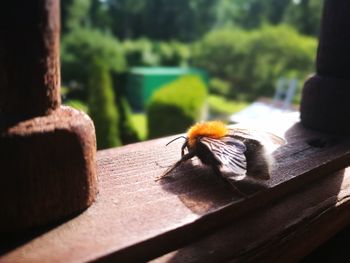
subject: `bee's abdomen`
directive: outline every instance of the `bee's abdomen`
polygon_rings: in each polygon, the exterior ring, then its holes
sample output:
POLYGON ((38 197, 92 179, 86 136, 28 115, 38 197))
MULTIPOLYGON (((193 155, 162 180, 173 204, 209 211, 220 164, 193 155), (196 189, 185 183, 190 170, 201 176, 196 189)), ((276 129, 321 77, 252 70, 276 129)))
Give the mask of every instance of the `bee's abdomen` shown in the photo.
POLYGON ((253 139, 249 139, 240 137, 239 139, 243 141, 246 146, 246 150, 245 154, 247 163, 247 176, 266 180, 270 178, 270 173, 272 162, 272 157, 267 154, 264 146, 258 141, 253 139))
POLYGON ((196 148, 196 154, 203 164, 212 166, 215 165, 220 165, 220 162, 216 159, 214 155, 205 145, 201 143, 197 143, 196 148))

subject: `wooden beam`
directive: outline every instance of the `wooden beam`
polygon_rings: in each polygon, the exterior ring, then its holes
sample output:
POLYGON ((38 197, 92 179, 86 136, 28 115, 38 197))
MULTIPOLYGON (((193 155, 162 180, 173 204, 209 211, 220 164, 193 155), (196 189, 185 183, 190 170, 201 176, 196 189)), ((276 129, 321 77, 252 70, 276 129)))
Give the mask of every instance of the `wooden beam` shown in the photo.
POLYGON ((1 182, 0 197, 0 233, 18 231, 42 225, 71 216, 84 209, 92 203, 97 191, 97 181, 95 163, 96 142, 93 123, 87 115, 67 107, 62 107, 60 99, 59 30, 59 0, 41 0, 25 1, 15 0, 1 3, 0 44, 0 178, 1 182))
MULTIPOLYGON (((243 198, 214 176, 211 171, 195 162, 190 161, 180 167, 166 180, 155 182, 155 178, 164 172, 167 166, 179 159, 181 142, 175 142, 167 147, 164 145, 172 138, 165 138, 98 152, 98 171, 100 178, 100 193, 94 205, 77 217, 35 237, 21 245, 8 248, 8 239, 3 243, 7 245, 7 251, 0 259, 4 262, 16 261, 25 262, 32 262, 42 259, 57 262, 82 262, 94 260, 119 261, 149 260, 178 248, 226 226, 244 220, 252 220, 248 214, 258 210, 268 214, 272 204, 286 196, 297 191, 307 190, 312 182, 347 166, 350 162, 350 139, 330 136, 303 128, 299 123, 287 123, 282 120, 274 120, 275 125, 287 140, 287 144, 273 152, 276 159, 268 189, 252 193, 248 198, 243 198)), ((331 197, 342 189, 342 175, 337 174, 337 180, 332 182, 331 197)), ((285 206, 286 216, 295 217, 285 206)), ((318 196, 309 195, 314 202, 318 202, 318 196)), ((272 127, 271 123, 265 123, 267 127, 272 127)), ((252 222, 251 228, 257 228, 252 222)), ((278 214, 271 214, 272 218, 278 214)))
POLYGON ((350 2, 347 0, 325 0, 321 28, 316 64, 316 74, 306 81, 304 86, 300 110, 302 123, 307 126, 318 130, 335 134, 350 134, 350 125, 348 120, 350 115, 350 107, 347 106, 350 99, 350 69, 349 65, 350 55, 350 30, 350 2))
POLYGON ((303 187, 291 194, 277 200, 271 205, 250 213, 234 222, 229 226, 187 246, 169 253, 151 261, 155 263, 168 262, 243 262, 297 262, 349 224, 350 220, 349 210, 350 206, 350 168, 331 174, 303 187))
POLYGON ((0 114, 9 118, 13 118, 22 119, 35 116, 45 115, 59 107, 61 102, 60 91, 59 37, 60 30, 59 13, 59 1, 53 1, 37 0, 31 3, 20 1, 12 1, 9 3, 1 3, 1 9, 2 23, 0 27, 1 36, 0 47, 1 54, 0 75, 0 114))

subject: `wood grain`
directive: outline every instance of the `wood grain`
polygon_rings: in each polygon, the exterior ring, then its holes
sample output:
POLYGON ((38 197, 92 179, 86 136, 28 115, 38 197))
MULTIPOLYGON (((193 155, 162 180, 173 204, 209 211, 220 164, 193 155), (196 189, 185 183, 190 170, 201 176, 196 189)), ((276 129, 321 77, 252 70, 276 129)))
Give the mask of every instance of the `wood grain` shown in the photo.
MULTIPOLYGON (((100 192, 96 202, 82 214, 44 233, 21 245, 9 250, 0 258, 0 262, 18 261, 23 262, 37 262, 43 259, 53 262, 82 262, 94 260, 107 261, 130 261, 151 259, 171 251, 238 220, 243 215, 261 208, 267 213, 270 204, 291 193, 306 187, 313 181, 346 167, 350 162, 350 139, 330 136, 303 128, 300 124, 274 120, 275 125, 266 124, 272 131, 276 126, 279 133, 285 137, 288 142, 273 153, 276 159, 271 179, 266 190, 253 193, 247 198, 243 198, 227 187, 227 185, 212 175, 211 170, 199 165, 196 161, 188 162, 174 171, 171 177, 156 183, 155 178, 164 172, 167 167, 179 159, 181 142, 174 143, 165 148, 165 144, 172 138, 165 138, 98 152, 98 172, 100 180, 100 192)), ((341 191, 341 182, 332 191, 341 191)))
POLYGON ((153 263, 172 262, 247 262, 297 262, 328 239, 338 231, 349 224, 350 216, 349 210, 350 206, 350 168, 321 178, 313 183, 306 185, 297 191, 283 198, 279 199, 272 205, 254 211, 235 221, 229 226, 209 235, 202 239, 182 248, 162 256, 152 261, 153 263))

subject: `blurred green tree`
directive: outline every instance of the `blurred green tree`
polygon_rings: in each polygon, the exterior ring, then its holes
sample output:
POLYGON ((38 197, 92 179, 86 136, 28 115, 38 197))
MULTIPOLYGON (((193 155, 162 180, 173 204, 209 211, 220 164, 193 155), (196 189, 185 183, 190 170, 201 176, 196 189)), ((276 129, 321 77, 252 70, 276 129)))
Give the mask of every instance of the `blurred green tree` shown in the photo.
POLYGON ((136 66, 187 66, 189 62, 190 56, 190 49, 189 45, 176 41, 171 41, 167 42, 163 41, 152 41, 148 39, 144 38, 139 38, 141 39, 123 41, 122 44, 129 67, 136 66))
MULTIPOLYGON (((126 69, 126 63, 122 46, 114 37, 95 29, 80 28, 72 31, 63 37, 61 44, 62 79, 64 83, 69 83, 73 81, 79 84, 85 90, 90 73, 90 68, 93 63, 93 60, 97 58, 101 61, 108 70, 112 72, 124 72, 126 69)), ((85 96, 86 92, 83 92, 83 99, 85 96)))
POLYGON ((276 81, 280 76, 288 76, 303 79, 314 70, 314 59, 316 52, 316 41, 314 38, 303 36, 291 27, 285 26, 266 26, 258 30, 248 31, 236 28, 230 28, 214 31, 208 34, 194 46, 193 56, 193 61, 196 66, 204 68, 213 76, 229 83, 230 89, 229 96, 233 99, 243 95, 245 99, 252 100, 259 96, 265 95, 269 96, 273 95, 276 81))
POLYGON ((89 12, 91 5, 91 0, 61 0, 61 24, 62 32, 65 33, 70 32, 68 31, 73 30, 76 28, 78 28, 89 25, 91 23, 90 20, 89 12))
POLYGON ((281 22, 289 4, 290 0, 218 0, 216 7, 216 16, 215 27, 219 28, 223 26, 232 25, 248 29, 255 28, 259 27, 264 24, 277 24, 281 22))
POLYGON ((284 17, 284 21, 289 24, 295 27, 299 31, 304 34, 317 36, 319 34, 320 26, 320 22, 322 14, 322 11, 324 0, 301 0, 299 1, 292 1, 289 5, 288 9, 284 17))
POLYGON ((62 24, 63 32, 78 26, 88 26, 110 32, 121 40, 145 37, 155 40, 169 40, 192 41, 197 39, 214 28, 219 28, 223 26, 232 25, 248 29, 258 28, 265 24, 271 24, 275 25, 285 22, 295 27, 304 34, 317 34, 319 25, 323 0, 220 0, 216 1, 210 0, 180 0, 176 1, 158 0, 146 0, 142 1, 134 0, 62 0, 62 24))
POLYGON ((93 120, 95 125, 96 131, 97 145, 98 149, 102 149, 116 146, 121 144, 118 126, 119 126, 119 115, 116 107, 114 103, 115 99, 112 86, 112 80, 109 72, 104 62, 97 58, 95 58, 90 66, 90 74, 88 80, 88 102, 89 114, 93 120))
POLYGON ((88 0, 92 2, 91 3, 89 11, 90 21, 91 21, 90 25, 95 28, 98 28, 104 31, 110 32, 111 27, 113 18, 109 15, 109 7, 107 1, 95 0, 88 0))
POLYGON ((118 127, 120 135, 121 140, 123 144, 127 144, 136 142, 140 140, 138 136, 137 132, 133 124, 132 117, 132 112, 128 102, 124 96, 117 96, 117 106, 119 114, 119 123, 118 127))
POLYGON ((145 1, 131 0, 107 0, 103 1, 93 0, 93 7, 90 12, 93 17, 104 20, 104 22, 98 21, 94 22, 93 25, 105 29, 107 24, 114 35, 121 39, 133 39, 146 36, 155 40, 170 40, 175 39, 185 41, 190 41, 199 37, 204 33, 211 29, 215 18, 214 8, 216 4, 213 0, 179 0, 175 1, 159 0, 149 0, 145 1), (108 13, 110 18, 106 23, 106 14, 108 13))

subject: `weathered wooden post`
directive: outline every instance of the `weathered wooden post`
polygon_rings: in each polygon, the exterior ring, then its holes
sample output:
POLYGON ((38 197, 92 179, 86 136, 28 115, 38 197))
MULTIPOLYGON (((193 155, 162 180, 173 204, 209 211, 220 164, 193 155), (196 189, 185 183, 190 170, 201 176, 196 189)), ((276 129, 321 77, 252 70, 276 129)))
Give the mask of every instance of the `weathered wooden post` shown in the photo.
POLYGON ((0 38, 0 212, 0 232, 15 231, 37 226, 70 216, 86 208, 94 201, 97 190, 97 179, 95 165, 96 142, 93 123, 85 114, 67 107, 61 106, 60 95, 59 34, 59 0, 34 0, 30 1, 12 0, 0 4, 1 13, 0 38))
POLYGON ((333 133, 350 134, 350 33, 350 1, 346 0, 325 0, 319 42, 316 65, 316 75, 307 80, 304 86, 301 107, 301 120, 304 125, 322 131, 333 133))

